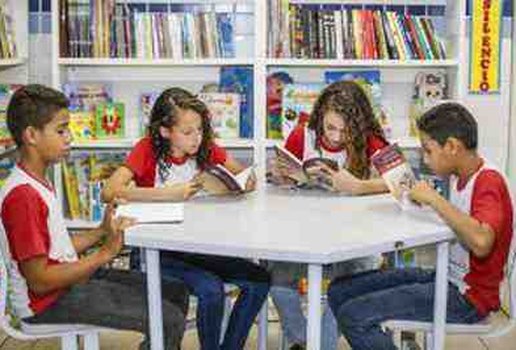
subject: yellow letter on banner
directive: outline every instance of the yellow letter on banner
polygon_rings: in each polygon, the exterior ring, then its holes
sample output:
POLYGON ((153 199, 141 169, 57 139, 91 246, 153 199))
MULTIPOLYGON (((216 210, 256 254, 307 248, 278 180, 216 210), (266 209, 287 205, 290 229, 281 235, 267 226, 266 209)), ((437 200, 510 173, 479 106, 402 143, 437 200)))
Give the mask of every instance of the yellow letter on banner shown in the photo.
POLYGON ((472 26, 470 42, 471 51, 470 54, 470 70, 469 87, 470 93, 486 94, 499 92, 500 78, 500 47, 502 16, 502 0, 473 0, 472 17, 472 26))

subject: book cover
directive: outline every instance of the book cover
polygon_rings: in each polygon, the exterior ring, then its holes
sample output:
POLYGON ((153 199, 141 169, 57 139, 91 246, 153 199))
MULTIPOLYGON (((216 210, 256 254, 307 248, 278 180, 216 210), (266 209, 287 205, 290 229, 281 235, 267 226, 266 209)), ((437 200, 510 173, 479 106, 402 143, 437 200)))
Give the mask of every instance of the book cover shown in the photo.
POLYGON ((140 94, 139 99, 139 112, 138 116, 139 134, 140 136, 144 136, 149 125, 151 116, 152 109, 156 100, 159 96, 161 92, 144 92, 140 94))
POLYGON ((246 67, 221 67, 219 80, 220 92, 229 93, 236 93, 240 95, 240 109, 239 136, 242 138, 253 138, 254 133, 254 129, 253 125, 254 121, 254 95, 253 88, 254 84, 253 69, 246 67))
POLYGON ((69 126, 73 141, 78 143, 85 142, 89 141, 95 138, 95 114, 90 111, 69 111, 70 119, 69 126))
POLYGON ((112 84, 96 83, 82 83, 70 82, 63 85, 63 91, 69 100, 69 109, 72 110, 91 111, 95 111, 97 105, 101 103, 112 102, 112 84))
POLYGON ((101 103, 97 105, 95 117, 96 119, 95 127, 96 131, 96 137, 99 139, 120 138, 124 137, 125 131, 125 115, 124 104, 119 102, 113 103, 101 103))
POLYGON ((198 98, 205 103, 210 112, 211 124, 216 138, 231 139, 239 138, 240 105, 240 95, 233 93, 222 93, 210 92, 208 93, 199 93, 198 98))
POLYGON ((126 204, 118 205, 116 209, 116 217, 121 216, 133 218, 135 219, 137 224, 154 223, 179 223, 184 221, 184 203, 170 202, 131 202, 126 204))
POLYGON ((416 207, 418 206, 409 199, 409 192, 416 182, 415 176, 411 168, 397 144, 391 144, 374 153, 371 159, 373 165, 384 180, 391 193, 402 209, 408 209, 416 207))
POLYGON ((285 85, 283 90, 282 101, 281 119, 282 123, 282 132, 283 138, 287 138, 293 129, 298 125, 305 125, 308 121, 314 105, 321 91, 324 87, 324 84, 311 83, 307 84, 299 83, 285 85))

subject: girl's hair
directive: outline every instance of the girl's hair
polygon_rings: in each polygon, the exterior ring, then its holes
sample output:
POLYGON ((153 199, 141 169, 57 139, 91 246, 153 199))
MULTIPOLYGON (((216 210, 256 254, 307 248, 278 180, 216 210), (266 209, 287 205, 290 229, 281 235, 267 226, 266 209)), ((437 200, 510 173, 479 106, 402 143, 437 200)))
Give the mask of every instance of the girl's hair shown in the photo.
POLYGON ((375 118, 371 105, 364 91, 356 82, 350 81, 339 81, 327 86, 321 93, 314 105, 308 126, 311 129, 316 133, 317 142, 315 148, 320 148, 320 141, 323 135, 323 116, 329 112, 333 112, 341 116, 345 124, 346 132, 350 131, 350 135, 345 135, 345 145, 348 155, 348 170, 355 176, 361 179, 367 179, 370 175, 370 162, 367 156, 367 138, 373 135, 385 141, 385 136, 378 122, 375 118))
POLYGON ((172 165, 166 161, 170 151, 170 140, 162 137, 160 131, 160 127, 169 128, 176 125, 180 110, 190 110, 196 112, 201 116, 202 126, 202 140, 196 156, 197 165, 201 168, 206 167, 209 157, 209 146, 213 140, 213 131, 210 122, 210 116, 209 111, 205 104, 194 95, 186 90, 176 87, 165 89, 161 94, 152 107, 148 129, 148 134, 151 138, 155 157, 158 162, 158 174, 163 182, 166 178, 172 165))

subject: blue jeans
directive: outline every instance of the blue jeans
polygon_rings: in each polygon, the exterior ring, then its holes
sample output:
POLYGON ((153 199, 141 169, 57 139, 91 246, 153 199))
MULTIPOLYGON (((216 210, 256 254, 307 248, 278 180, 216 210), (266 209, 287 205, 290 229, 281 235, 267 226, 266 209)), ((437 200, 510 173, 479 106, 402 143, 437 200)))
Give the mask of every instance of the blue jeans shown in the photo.
MULTIPOLYGON (((298 344, 306 344, 306 336, 307 322, 305 317, 301 308, 301 298, 296 289, 290 287, 276 286, 272 286, 270 292, 274 303, 278 311, 280 318, 283 332, 288 341, 289 345, 298 344)), ((336 320, 330 308, 326 307, 323 314, 321 324, 322 322, 321 350, 336 350, 339 335, 336 320)))
MULTIPOLYGON (((434 283, 435 272, 415 268, 380 271, 373 271, 338 279, 331 283, 328 294, 330 306, 337 318, 340 329, 354 350, 392 350, 396 349, 391 337, 381 329, 381 323, 389 319, 412 320, 431 322, 433 318, 434 283)), ((476 323, 481 319, 476 310, 458 290, 454 285, 449 284, 447 303, 447 323, 476 323)))
POLYGON ((269 276, 265 269, 256 264, 244 259, 196 254, 169 252, 163 252, 161 256, 162 278, 180 279, 185 283, 189 291, 198 298, 197 321, 198 332, 201 349, 210 350, 234 350, 243 349, 252 324, 268 294, 269 288, 269 276), (225 302, 224 283, 231 283, 239 286, 240 292, 234 305, 222 343, 219 342, 225 302))

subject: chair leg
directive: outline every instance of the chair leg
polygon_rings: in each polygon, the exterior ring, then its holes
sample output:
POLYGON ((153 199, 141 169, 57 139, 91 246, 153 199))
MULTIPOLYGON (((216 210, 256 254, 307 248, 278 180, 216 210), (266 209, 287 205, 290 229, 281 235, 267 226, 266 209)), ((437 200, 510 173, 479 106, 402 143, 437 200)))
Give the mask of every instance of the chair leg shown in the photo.
POLYGON ((71 333, 73 334, 66 335, 61 337, 61 349, 64 350, 79 350, 78 343, 78 339, 76 335, 76 334, 71 333))
POLYGON ((91 332, 89 333, 84 335, 84 350, 99 350, 99 333, 97 332, 91 332))
POLYGON ((432 349, 433 349, 433 339, 432 334, 431 332, 427 332, 426 335, 425 350, 432 349))
POLYGON ((401 331, 397 329, 391 329, 392 339, 395 346, 399 349, 401 349, 402 345, 402 331, 401 331))
POLYGON ((231 315, 232 307, 232 303, 230 295, 226 295, 224 302, 224 311, 222 323, 221 327, 220 342, 222 342, 224 338, 229 321, 231 315))

